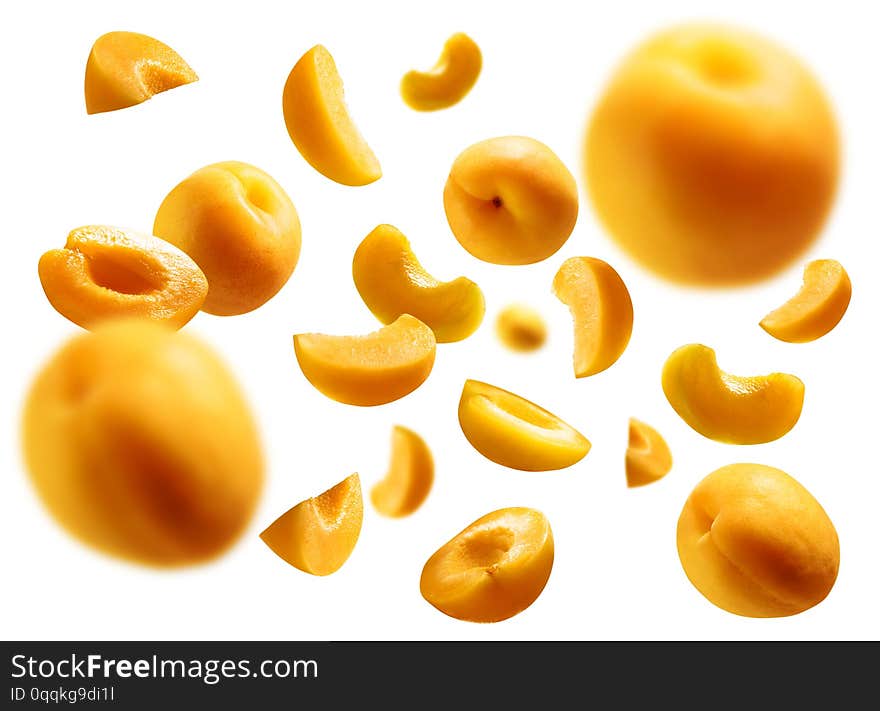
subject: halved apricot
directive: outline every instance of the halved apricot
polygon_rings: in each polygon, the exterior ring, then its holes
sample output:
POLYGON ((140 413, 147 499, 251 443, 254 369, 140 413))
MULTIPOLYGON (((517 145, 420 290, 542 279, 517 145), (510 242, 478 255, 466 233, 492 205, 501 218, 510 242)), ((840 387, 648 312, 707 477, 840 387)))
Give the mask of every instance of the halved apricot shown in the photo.
POLYGON ((371 491, 371 499, 374 506, 381 514, 391 517, 400 517, 409 515, 420 507, 428 495, 432 486, 434 477, 434 461, 428 445, 417 433, 405 427, 396 425, 392 433, 392 451, 390 467, 384 479, 377 483, 371 491))
POLYGON ((629 439, 625 459, 625 468, 628 487, 642 486, 656 481, 662 478, 672 469, 672 457, 669 447, 661 435, 652 427, 634 418, 630 418, 629 425, 629 439))
POLYGON ((432 111, 450 107, 462 100, 477 82, 482 66, 482 54, 477 44, 466 34, 460 32, 452 35, 445 43, 440 57, 432 69, 426 72, 413 70, 406 73, 401 82, 401 94, 406 104, 417 111, 432 111))

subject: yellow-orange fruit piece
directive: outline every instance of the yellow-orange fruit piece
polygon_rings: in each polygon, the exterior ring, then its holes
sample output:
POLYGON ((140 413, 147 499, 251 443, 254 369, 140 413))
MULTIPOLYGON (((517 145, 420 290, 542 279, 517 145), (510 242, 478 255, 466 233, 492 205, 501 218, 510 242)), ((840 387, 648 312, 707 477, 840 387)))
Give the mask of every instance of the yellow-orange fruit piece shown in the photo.
POLYGON ((662 385, 665 395, 673 408, 690 427, 707 438, 731 444, 758 444, 773 441, 785 435, 797 422, 801 413, 804 396, 804 386, 801 380, 790 374, 778 373, 762 376, 734 376, 719 369, 713 349, 699 344, 691 344, 678 348, 667 360, 662 371, 662 385))
POLYGON ((371 500, 377 511, 386 516, 399 517, 410 515, 420 507, 430 492, 434 478, 434 460, 428 445, 418 434, 407 428, 398 425, 393 428, 391 463, 385 478, 376 484, 371 491, 371 500))
POLYGON ((784 304, 770 313, 761 320, 760 325, 766 332, 780 340, 793 343, 811 342, 827 334, 840 322, 848 307, 853 289, 848 275, 838 261, 825 259, 812 261, 805 266, 802 286, 798 293, 784 304))
POLYGON ((287 282, 298 262, 301 244, 301 229, 297 211, 287 194, 273 178, 257 167, 237 161, 227 161, 203 167, 178 184, 165 198, 158 209, 153 228, 154 234, 174 244, 188 254, 200 267, 208 280, 209 290, 202 309, 208 313, 222 316, 237 315, 254 310, 273 297, 287 282))
POLYGON ((496 333, 501 343, 511 350, 519 352, 529 352, 534 351, 542 347, 546 341, 547 333, 546 323, 540 313, 531 307, 521 304, 510 304, 500 311, 496 320, 496 333))
POLYGON ((437 550, 429 559, 423 569, 420 582, 421 593, 428 602, 443 613, 459 620, 485 623, 502 621, 522 612, 536 600, 545 587, 551 573, 554 557, 554 542, 549 522, 541 512, 530 508, 512 507, 497 510, 478 519, 437 550))
POLYGON ((369 309, 384 324, 390 324, 405 313, 416 317, 432 329, 437 342, 454 342, 468 337, 479 327, 485 312, 485 302, 482 292, 475 283, 462 276, 448 282, 436 281, 421 265, 412 250, 407 237, 393 226, 384 224, 371 231, 358 247, 353 257, 352 272, 356 288, 369 309))
POLYGON ((426 72, 413 70, 406 73, 401 82, 400 92, 406 104, 417 111, 432 111, 447 108, 461 101, 477 82, 482 66, 482 54, 477 44, 465 33, 455 33, 445 43, 440 57, 432 69, 426 72))
POLYGON ((505 265, 519 265, 540 262, 555 253, 567 240, 575 225, 578 213, 578 195, 575 180, 566 167, 550 148, 535 139, 517 136, 505 136, 482 141, 467 148, 454 161, 444 191, 444 207, 449 225, 458 242, 472 255, 486 262, 505 265))
POLYGON ((87 113, 92 114, 126 108, 146 101, 156 94, 198 80, 198 76, 174 50, 158 40, 143 34, 123 31, 115 31, 103 35, 96 40, 91 49, 86 65, 84 90, 87 113))
POLYGON ((574 323, 574 371, 577 378, 593 375, 606 369, 615 363, 625 350, 630 340, 633 323, 633 306, 627 287, 617 272, 607 263, 599 259, 587 257, 571 257, 564 262, 554 277, 553 290, 557 297, 569 307, 574 323))
POLYGON ((294 347, 298 363, 305 377, 315 388, 328 397, 342 403, 363 406, 381 405, 396 400, 410 393, 423 383, 430 373, 434 362, 436 346, 433 330, 414 317, 404 314, 391 324, 369 334, 360 336, 339 336, 314 333, 294 335, 294 347))
POLYGON ((796 480, 781 470, 758 464, 732 464, 712 472, 696 486, 686 501, 678 522, 677 545, 681 563, 689 580, 710 602, 731 613, 758 618, 791 616, 807 610, 825 599, 835 583, 840 559, 838 536, 831 521, 817 500, 796 480))
POLYGON ((627 485, 631 487, 645 486, 662 478, 672 469, 672 456, 668 445, 659 433, 649 425, 634 418, 629 419, 629 438, 625 458, 625 468, 627 485))
POLYGON ((300 570, 318 576, 324 576, 336 572, 350 556, 358 540, 363 521, 363 505, 360 481, 357 472, 320 495, 301 502, 283 514, 261 533, 260 537, 270 549, 286 562, 300 570))
POLYGON ((717 287, 755 282, 775 275, 799 258, 816 239, 832 207, 838 181, 840 156, 838 132, 831 107, 819 83, 802 61, 771 40, 741 29, 711 24, 691 24, 671 28, 646 40, 624 59, 610 80, 589 121, 584 146, 585 173, 593 205, 612 238, 633 258, 657 275, 679 283, 717 287))
POLYGON ((105 553, 152 566, 180 566, 203 562, 225 551, 248 526, 263 486, 263 459, 256 426, 234 376, 210 347, 187 333, 147 319, 113 319, 67 341, 39 372, 28 393, 24 408, 22 440, 25 466, 44 504, 59 523, 76 538, 105 553))
POLYGON ((379 179, 382 174, 378 160, 352 121, 345 102, 343 84, 331 55, 322 45, 316 45, 301 57, 290 72, 284 87, 282 99, 284 118, 289 136, 305 160, 320 173, 333 181, 350 186, 366 185, 379 179))
POLYGON ((41 283, 49 301, 56 310, 74 323, 88 329, 109 318, 125 316, 136 316, 166 323, 176 328, 183 326, 200 310, 208 290, 207 280, 195 262, 186 254, 172 245, 155 237, 102 225, 80 227, 69 233, 65 247, 45 252, 39 260, 38 270, 41 283))
POLYGON ((590 450, 591 444, 582 434, 553 414, 520 396, 480 381, 467 380, 463 388, 458 410, 459 422, 464 435, 476 450, 495 463, 522 471, 545 471, 566 468, 581 460, 590 450))

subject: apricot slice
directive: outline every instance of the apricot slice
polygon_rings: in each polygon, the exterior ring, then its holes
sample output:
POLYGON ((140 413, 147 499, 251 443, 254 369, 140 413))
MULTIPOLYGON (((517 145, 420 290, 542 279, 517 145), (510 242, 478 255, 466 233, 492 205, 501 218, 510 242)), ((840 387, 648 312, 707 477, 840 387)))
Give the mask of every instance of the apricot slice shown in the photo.
POLYGON ((491 461, 514 469, 526 471, 545 471, 566 468, 581 460, 589 452, 591 444, 584 436, 556 416, 524 398, 502 389, 477 380, 467 380, 463 388, 458 410, 459 422, 463 433, 474 448, 491 461))
POLYGON ((629 422, 629 439, 625 459, 625 468, 628 487, 636 487, 646 485, 662 478, 672 469, 672 457, 668 445, 659 433, 649 425, 632 417, 629 422))
POLYGON ((373 152, 355 126, 346 107, 342 82, 331 54, 322 45, 316 45, 302 56, 293 67, 284 86, 282 99, 284 118, 291 139, 305 160, 314 168, 328 178, 344 185, 359 186, 374 182, 381 177, 381 168, 373 152))
POLYGON ((478 519, 437 550, 426 563, 421 574, 420 587, 422 596, 432 605, 445 614, 460 620, 485 623, 505 620, 527 609, 541 594, 550 576, 554 558, 554 541, 549 521, 540 511, 524 507, 513 507, 497 510, 478 519))
POLYGON ((432 486, 434 477, 434 461, 429 447, 419 435, 408 428, 396 425, 392 433, 392 451, 390 467, 384 479, 377 483, 371 491, 371 499, 374 506, 381 514, 391 517, 400 517, 409 515, 420 507, 428 495, 432 486))
POLYGON ((804 398, 804 386, 801 380, 790 374, 776 373, 765 376, 742 377, 729 374, 719 369, 714 351, 705 345, 691 344, 678 348, 667 360, 662 371, 662 388, 672 407, 690 427, 707 438, 731 444, 756 444, 769 442, 784 436, 799 420, 804 398))
POLYGON ((336 572, 350 556, 358 540, 363 521, 363 504, 359 474, 354 473, 333 487, 319 495, 301 502, 284 513, 261 533, 260 537, 274 553, 291 565, 305 572, 318 576, 325 576, 336 572))
POLYGON ((445 43, 440 57, 432 69, 426 72, 412 70, 405 74, 402 80, 400 90, 406 104, 417 111, 432 111, 447 108, 461 101, 477 82, 482 66, 482 54, 477 44, 465 33, 455 33, 445 43))
POLYGON ((101 35, 92 46, 86 65, 84 90, 87 113, 92 114, 125 108, 144 102, 156 94, 198 80, 198 76, 174 50, 158 40, 143 34, 123 31, 116 31, 101 35))
POLYGON ((438 343, 462 340, 473 333, 481 323, 485 310, 483 293, 475 283, 462 276, 448 282, 439 282, 425 271, 415 256, 405 235, 391 225, 379 225, 361 242, 354 255, 352 269, 355 285, 365 303, 377 318, 388 325, 405 313, 416 317, 432 329, 438 343))
POLYGON ((564 262, 554 277, 553 290, 557 297, 569 307, 574 321, 574 371, 577 378, 593 375, 606 369, 615 363, 627 347, 631 335, 633 322, 633 307, 627 287, 616 271, 607 263, 599 259, 588 257, 571 257, 564 262))
POLYGON ((496 320, 496 333, 501 343, 511 350, 519 352, 529 352, 539 349, 544 345, 547 335, 547 329, 543 318, 539 312, 528 306, 521 304, 510 304, 500 311, 496 320))
POLYGON ((294 335, 295 353, 302 372, 312 385, 326 396, 342 403, 363 406, 374 406, 394 401, 410 393, 423 383, 432 370, 436 348, 436 341, 432 330, 413 316, 403 314, 391 324, 367 335, 359 336, 339 336, 314 333, 294 335))
POLYGON ((806 265, 803 278, 803 285, 797 294, 784 304, 770 313, 761 320, 760 325, 766 332, 780 340, 793 343, 809 342, 818 339, 832 330, 840 321, 848 308, 852 291, 850 279, 841 264, 834 260, 815 260, 806 265))
POLYGON ((109 317, 134 316, 156 320, 179 329, 200 310, 208 291, 208 283, 203 273, 192 259, 174 246, 156 237, 102 225, 79 227, 69 233, 65 247, 45 252, 40 259, 38 267, 40 279, 48 300, 57 311, 76 324, 90 329, 109 317))

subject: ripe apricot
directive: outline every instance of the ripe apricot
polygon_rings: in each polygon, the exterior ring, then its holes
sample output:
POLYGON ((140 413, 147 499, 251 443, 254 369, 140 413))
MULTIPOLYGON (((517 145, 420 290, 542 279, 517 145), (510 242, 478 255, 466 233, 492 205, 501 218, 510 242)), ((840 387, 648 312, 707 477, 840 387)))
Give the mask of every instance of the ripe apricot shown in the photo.
POLYGON ((410 515, 420 507, 430 492, 434 478, 434 461, 428 445, 418 434, 407 428, 396 425, 392 433, 392 448, 391 463, 385 478, 376 484, 371 491, 371 500, 377 511, 386 516, 399 517, 410 515))
POLYGON ((536 350, 542 347, 546 341, 547 333, 546 323, 540 313, 531 307, 521 304, 510 304, 501 310, 497 317, 495 326, 497 335, 502 344, 511 350, 521 352, 528 352, 536 350))
POLYGON ((634 418, 630 418, 629 425, 629 439, 625 457, 625 466, 627 485, 633 487, 642 486, 656 481, 667 475, 672 466, 672 456, 667 444, 660 434, 652 427, 634 418))
POLYGON ((459 32, 454 34, 446 41, 439 59, 431 70, 426 72, 412 70, 406 73, 402 80, 400 90, 406 104, 417 111, 432 111, 447 108, 454 105, 463 99, 476 83, 482 67, 482 54, 478 46, 468 35, 459 32))

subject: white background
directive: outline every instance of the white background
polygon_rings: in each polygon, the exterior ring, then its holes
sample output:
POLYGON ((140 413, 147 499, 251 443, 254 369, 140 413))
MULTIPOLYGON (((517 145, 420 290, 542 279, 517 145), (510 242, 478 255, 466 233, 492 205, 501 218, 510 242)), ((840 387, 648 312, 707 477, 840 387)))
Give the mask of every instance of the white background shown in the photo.
POLYGON ((859 639, 880 637, 877 601, 880 597, 877 345, 880 123, 876 76, 880 55, 872 3, 694 2, 309 2, 187 3, 4 2, 0 20, 3 335, 0 411, 0 544, 2 551, 0 635, 7 638, 176 639, 859 639), (53 310, 42 293, 35 266, 42 251, 62 246, 70 228, 102 222, 148 231, 162 197, 179 181, 204 164, 230 159, 251 162, 273 175, 288 192, 302 217, 303 245, 299 266, 282 292, 257 312, 229 319, 200 314, 187 326, 217 347, 243 383, 262 429, 269 464, 268 483, 251 526, 232 553, 215 563, 186 571, 158 572, 108 560, 70 539, 43 510, 20 463, 18 419, 27 384, 43 361, 76 328, 53 310), (726 292, 689 291, 660 283, 624 257, 601 231, 584 195, 579 148, 586 116, 613 64, 648 31, 698 17, 733 21, 775 38, 801 55, 820 77, 836 105, 845 146, 843 182, 832 219, 808 258, 831 257, 844 263, 855 287, 851 308, 836 331, 814 344, 790 345, 771 339, 757 321, 799 288, 801 264, 760 287, 726 292), (689 584, 677 559, 674 528, 685 497, 701 478, 719 466, 744 460, 781 467, 802 482, 824 506, 840 533, 841 567, 836 587, 822 604, 791 619, 755 620, 733 616, 711 605, 689 584), (290 338, 295 332, 366 333, 379 325, 360 301, 350 276, 350 258, 360 239, 382 221, 406 232, 425 267, 441 280, 464 274, 480 284, 487 298, 487 319, 472 339, 439 347, 434 372, 418 391, 394 404, 364 409, 333 403, 309 386, 297 367, 290 338), (580 180, 582 199, 577 229, 562 250, 542 264, 503 268, 479 262, 458 246, 445 223, 441 195, 449 167, 459 151, 477 140, 504 134, 530 135, 550 145, 580 180), (544 593, 530 609, 503 624, 477 625, 448 619, 421 599, 418 586, 422 564, 437 547, 483 513, 508 505, 530 505, 546 512, 556 537, 556 564, 544 593), (358 470, 366 490, 384 475, 394 423, 404 424, 423 434, 437 456, 436 486, 423 508, 407 520, 384 520, 367 503, 362 534, 350 561, 332 577, 315 578, 283 564, 256 535, 284 510, 358 470), (795 430, 778 442, 746 448, 713 443, 687 428, 666 403, 659 382, 661 365, 673 348, 691 341, 713 346, 724 369, 739 374, 791 371, 806 382, 805 410, 795 430), (331 183, 306 164, 285 134, 280 93, 293 62, 316 42, 327 46, 336 59, 356 122, 381 161, 384 177, 372 186, 350 188, 331 183), (594 444, 585 461, 560 472, 526 473, 504 469, 477 455, 460 432, 455 412, 461 387, 467 377, 487 380, 538 402, 579 428, 594 444), (610 261, 628 283, 636 308, 630 348, 611 370, 576 382, 571 367, 571 323, 566 309, 549 291, 552 278, 563 258, 590 254, 610 261), (202 79, 123 111, 87 117, 82 94, 83 72, 91 44, 101 33, 121 29, 144 32, 176 48, 202 79), (421 115, 405 107, 397 90, 406 69, 431 67, 449 33, 462 30, 474 37, 484 51, 484 70, 472 94, 451 110, 421 115), (672 447, 676 467, 662 482, 633 491, 625 487, 623 460, 630 415, 657 426, 672 447), (534 357, 510 354, 494 340, 493 317, 511 299, 532 303, 549 321, 549 345, 534 357))

